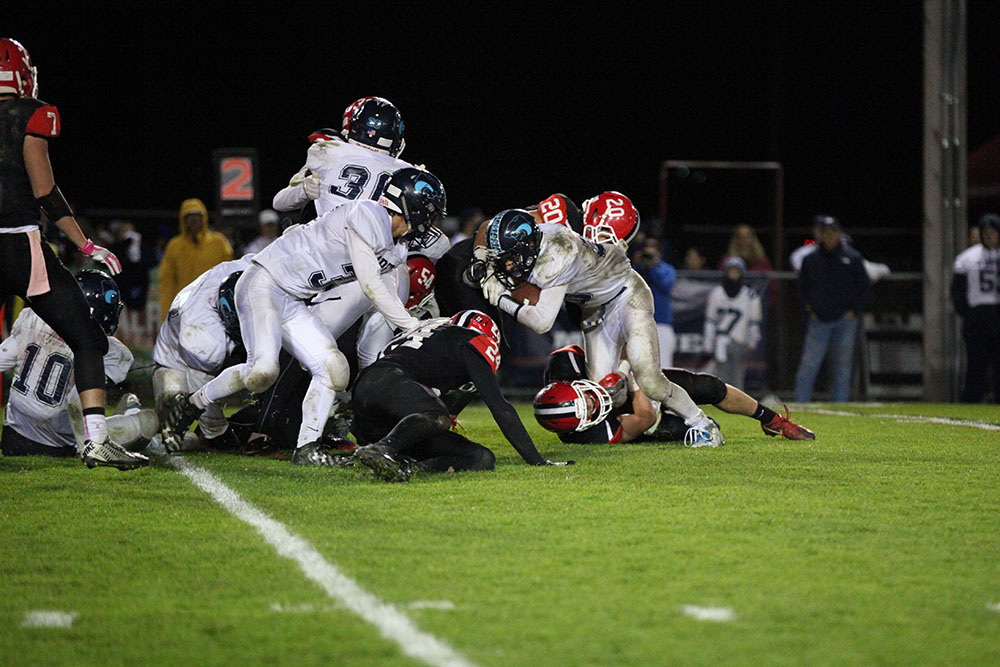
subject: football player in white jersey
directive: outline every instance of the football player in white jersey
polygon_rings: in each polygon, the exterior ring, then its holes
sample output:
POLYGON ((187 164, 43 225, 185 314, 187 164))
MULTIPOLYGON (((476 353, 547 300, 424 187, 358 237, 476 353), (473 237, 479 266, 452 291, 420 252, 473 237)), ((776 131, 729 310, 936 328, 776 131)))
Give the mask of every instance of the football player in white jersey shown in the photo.
MULTIPOLYGON (((14 369, 2 438, 2 448, 5 455, 38 454, 56 456, 73 456, 83 449, 85 432, 81 402, 74 381, 74 355, 68 345, 31 308, 25 308, 15 322, 10 335, 0 345, 0 371, 14 369)), ((117 327, 122 304, 117 286, 107 273, 95 270, 83 270, 76 275, 93 314, 107 336, 109 348, 103 359, 106 377, 116 384, 124 381, 133 361, 133 355, 126 346, 112 336, 117 327)), ((153 410, 140 410, 134 395, 128 395, 130 405, 125 414, 106 418, 110 437, 124 447, 142 447, 156 432, 159 423, 153 410)), ((146 457, 133 452, 125 452, 126 459, 118 462, 99 462, 94 464, 127 469, 149 464, 146 457)))
POLYGON ((377 199, 382 189, 393 173, 413 165, 398 159, 405 146, 403 121, 396 107, 389 101, 379 97, 367 97, 355 101, 345 110, 342 130, 339 137, 333 130, 323 129, 310 135, 311 146, 308 150, 306 163, 292 178, 288 186, 277 193, 272 201, 274 209, 280 211, 296 211, 311 201, 315 202, 317 217, 346 202, 361 199, 377 199))
POLYGON ((303 418, 292 462, 303 465, 333 465, 333 458, 318 444, 338 391, 347 387, 350 367, 335 340, 374 304, 394 328, 406 330, 416 327, 419 321, 407 312, 397 292, 394 276, 397 265, 405 261, 407 240, 425 235, 437 219, 445 214, 447 196, 439 180, 432 173, 409 167, 392 174, 378 202, 362 199, 334 209, 318 219, 291 229, 257 255, 236 284, 235 297, 242 338, 247 351, 247 362, 223 370, 220 375, 190 396, 175 401, 166 419, 168 429, 182 434, 207 406, 245 388, 254 393, 264 392, 275 380, 279 372, 279 356, 282 346, 310 371, 312 378, 302 405, 303 418))
POLYGON ((966 377, 961 395, 962 403, 981 403, 990 389, 989 377, 992 373, 996 401, 1000 403, 1000 215, 988 212, 979 219, 981 242, 961 252, 954 262, 953 273, 952 296, 956 312, 963 318, 962 332, 966 347, 967 365, 966 377))
MULTIPOLYGON (((239 259, 221 263, 204 273, 178 293, 171 304, 169 313, 159 330, 153 352, 153 360, 157 367, 153 375, 153 386, 157 412, 163 421, 178 396, 196 391, 220 373, 235 353, 242 349, 238 319, 233 300, 234 286, 239 277, 249 266, 254 255, 249 254, 239 259)), ((215 440, 228 434, 228 425, 219 405, 211 404, 198 418, 203 443, 193 434, 175 432, 163 426, 163 446, 171 453, 215 441, 225 449, 224 441, 215 440)))
POLYGON ((694 403, 683 389, 668 380, 660 370, 659 347, 651 291, 631 266, 624 249, 638 229, 638 217, 630 201, 618 193, 607 193, 584 203, 584 237, 560 224, 537 224, 529 213, 517 208, 499 213, 485 227, 484 246, 476 248, 474 262, 486 262, 486 278, 481 282, 485 298, 536 333, 549 332, 564 301, 580 307, 584 342, 592 380, 597 380, 616 370, 624 348, 638 383, 646 395, 682 416, 692 432, 685 440, 694 446, 718 446, 724 443, 719 427, 694 403), (516 300, 510 292, 526 281, 541 289, 535 305, 516 300), (624 224, 628 229, 614 229, 624 224))

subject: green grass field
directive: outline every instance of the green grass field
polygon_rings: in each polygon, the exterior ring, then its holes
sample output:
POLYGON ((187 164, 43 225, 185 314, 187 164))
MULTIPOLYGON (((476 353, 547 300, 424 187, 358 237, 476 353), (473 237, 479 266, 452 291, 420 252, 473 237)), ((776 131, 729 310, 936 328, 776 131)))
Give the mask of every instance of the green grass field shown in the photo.
MULTIPOLYGON (((814 443, 767 439, 754 421, 711 411, 723 426, 728 445, 713 451, 676 445, 566 446, 535 426, 528 407, 521 411, 545 456, 578 461, 573 468, 532 468, 523 464, 479 406, 462 418, 471 436, 491 446, 499 457, 496 472, 417 477, 405 486, 374 481, 367 470, 302 469, 277 460, 206 454, 184 456, 293 533, 365 590, 406 615, 422 633, 443 642, 467 662, 480 665, 822 664, 999 664, 1000 660, 1000 431, 920 418, 941 417, 1000 425, 1000 406, 900 404, 836 406, 852 414, 792 413, 819 435, 814 443), (699 620, 684 611, 689 606, 729 610, 730 620, 699 620)), ((78 461, 0 458, 0 664, 329 665, 416 664, 399 646, 305 575, 302 569, 169 464, 125 474, 111 469, 86 470, 78 461), (72 619, 70 627, 24 627, 32 611, 61 611, 72 619)))

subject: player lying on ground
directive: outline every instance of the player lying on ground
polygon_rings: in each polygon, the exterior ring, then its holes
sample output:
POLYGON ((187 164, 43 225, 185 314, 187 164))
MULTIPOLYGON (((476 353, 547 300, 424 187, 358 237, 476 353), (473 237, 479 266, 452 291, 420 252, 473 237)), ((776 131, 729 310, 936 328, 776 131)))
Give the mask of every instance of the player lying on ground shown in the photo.
POLYGON ((121 264, 112 253, 89 240, 80 229, 69 205, 55 182, 47 143, 60 135, 61 121, 57 108, 37 99, 37 71, 24 47, 14 39, 0 39, 0 302, 11 294, 24 298, 35 314, 59 335, 75 355, 75 382, 82 407, 86 437, 80 458, 89 466, 106 465, 125 470, 148 465, 148 458, 125 450, 109 438, 105 414, 105 371, 102 358, 108 351, 107 339, 100 326, 90 315, 87 303, 74 277, 63 265, 46 242, 41 224, 42 213, 85 255, 104 264, 113 275, 121 271, 121 264))
POLYGON ((279 355, 283 347, 310 370, 312 378, 302 405, 302 421, 292 462, 298 464, 325 464, 319 442, 338 391, 347 388, 350 367, 335 340, 374 305, 394 328, 410 330, 419 322, 405 310, 393 278, 396 266, 406 260, 406 240, 424 235, 446 210, 446 194, 439 180, 431 173, 408 167, 393 174, 378 202, 362 199, 339 207, 312 222, 290 229, 257 255, 236 284, 235 301, 248 361, 231 367, 187 398, 182 395, 168 415, 166 428, 183 433, 206 407, 245 388, 259 394, 273 384, 280 371, 279 355))
MULTIPOLYGON (((552 352, 547 361, 544 376, 545 385, 536 395, 533 402, 536 420, 545 428, 558 434, 563 442, 580 443, 658 442, 684 440, 686 445, 699 446, 686 438, 687 428, 683 420, 664 406, 656 406, 635 384, 625 361, 618 371, 595 382, 586 379, 586 358, 583 349, 575 344, 552 352)), ((710 404, 728 413, 746 416, 759 421, 764 434, 796 440, 813 440, 815 436, 813 432, 772 411, 744 392, 713 375, 672 368, 662 370, 670 380, 685 389, 694 401, 700 405, 710 404)))
MULTIPOLYGON (((83 451, 85 435, 80 397, 74 383, 74 353, 63 339, 30 308, 24 308, 14 323, 11 334, 0 345, 0 372, 14 369, 0 447, 6 456, 30 455, 74 456, 83 451)), ((126 346, 112 336, 117 328, 122 305, 117 286, 108 274, 94 270, 82 270, 76 276, 94 316, 107 338, 108 351, 102 359, 107 380, 115 384, 124 381, 133 361, 133 356, 126 346)), ((141 450, 157 431, 158 421, 153 410, 143 410, 134 394, 127 394, 120 404, 117 415, 106 419, 110 438, 124 446, 141 450)), ((113 465, 109 462, 91 462, 95 465, 113 465)), ((113 467, 122 467, 126 460, 117 462, 113 467)), ((136 462, 146 463, 144 456, 136 462)))
MULTIPOLYGON (((157 366, 153 375, 154 398, 158 415, 164 423, 171 408, 180 397, 198 390, 215 377, 225 368, 245 360, 246 355, 240 335, 239 319, 235 310, 234 290, 237 280, 250 265, 253 255, 247 255, 240 259, 221 263, 204 273, 180 291, 172 302, 168 316, 160 327, 153 352, 153 361, 157 366)), ((165 424, 163 430, 163 445, 169 453, 201 447, 230 449, 236 445, 220 406, 212 403, 198 414, 198 434, 174 430, 165 424)))
POLYGON ((592 381, 614 371, 624 348, 643 391, 683 417, 692 430, 691 440, 715 447, 724 443, 719 429, 677 384, 670 382, 660 370, 658 335, 653 313, 653 299, 649 288, 632 268, 623 248, 638 228, 638 215, 625 196, 606 193, 585 205, 584 232, 587 236, 589 227, 597 233, 586 239, 561 224, 537 224, 528 211, 513 209, 499 213, 480 232, 473 262, 481 265, 483 295, 493 304, 536 333, 549 332, 564 301, 579 306, 592 381), (540 290, 534 304, 514 296, 526 282, 540 290), (612 225, 627 225, 629 230, 619 238, 603 232, 612 225))
POLYGON ((354 422, 353 431, 362 445, 354 456, 386 481, 408 481, 411 469, 406 459, 415 459, 419 469, 426 471, 493 470, 495 457, 489 449, 451 431, 451 417, 459 408, 446 405, 439 396, 471 383, 492 414, 504 435, 526 462, 532 465, 567 465, 548 461, 538 452, 513 407, 502 395, 495 374, 499 361, 499 328, 489 317, 479 311, 463 311, 450 318, 429 320, 418 328, 396 338, 378 361, 361 373, 353 391, 354 422))

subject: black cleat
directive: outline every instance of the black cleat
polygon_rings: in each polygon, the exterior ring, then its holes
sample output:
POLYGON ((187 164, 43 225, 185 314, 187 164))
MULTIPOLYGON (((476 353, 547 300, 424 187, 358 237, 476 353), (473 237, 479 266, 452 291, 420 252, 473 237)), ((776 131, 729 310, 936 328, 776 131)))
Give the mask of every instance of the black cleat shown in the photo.
POLYGON ((346 467, 353 465, 354 459, 350 456, 340 456, 332 454, 318 442, 314 441, 297 448, 292 455, 291 461, 294 465, 307 466, 346 467))
POLYGON ((412 461, 399 455, 387 447, 378 443, 358 448, 354 453, 354 457, 366 466, 373 470, 376 476, 387 482, 408 482, 413 470, 412 461))
POLYGON ((190 402, 190 394, 178 394, 171 399, 167 410, 167 414, 162 427, 162 441, 167 453, 174 453, 180 450, 182 446, 184 435, 193 423, 200 415, 202 411, 190 402))

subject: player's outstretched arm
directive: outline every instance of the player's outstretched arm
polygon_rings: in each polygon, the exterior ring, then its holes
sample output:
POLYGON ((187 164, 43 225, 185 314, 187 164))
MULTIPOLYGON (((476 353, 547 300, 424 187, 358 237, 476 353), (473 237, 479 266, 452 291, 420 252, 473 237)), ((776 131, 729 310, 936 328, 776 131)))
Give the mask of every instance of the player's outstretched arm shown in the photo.
POLYGON ((632 396, 632 413, 622 415, 619 419, 622 429, 622 442, 630 442, 641 435, 656 422, 656 411, 648 397, 640 389, 636 388, 632 396))
POLYGON ((26 170, 37 202, 48 219, 53 222, 82 253, 106 265, 111 274, 115 275, 121 272, 121 263, 113 253, 89 240, 80 228, 67 201, 55 183, 48 151, 48 141, 44 138, 28 135, 24 139, 23 156, 26 170))
POLYGON ((349 254, 355 274, 365 294, 392 327, 407 330, 415 328, 420 322, 407 312, 398 295, 390 291, 383 281, 381 275, 381 270, 373 249, 349 226, 346 230, 346 237, 349 254))
POLYGON ((504 398, 498 384, 493 370, 482 356, 471 347, 463 345, 460 355, 471 379, 504 435, 527 463, 531 465, 565 465, 573 462, 562 462, 556 463, 546 460, 537 450, 513 406, 504 398))

